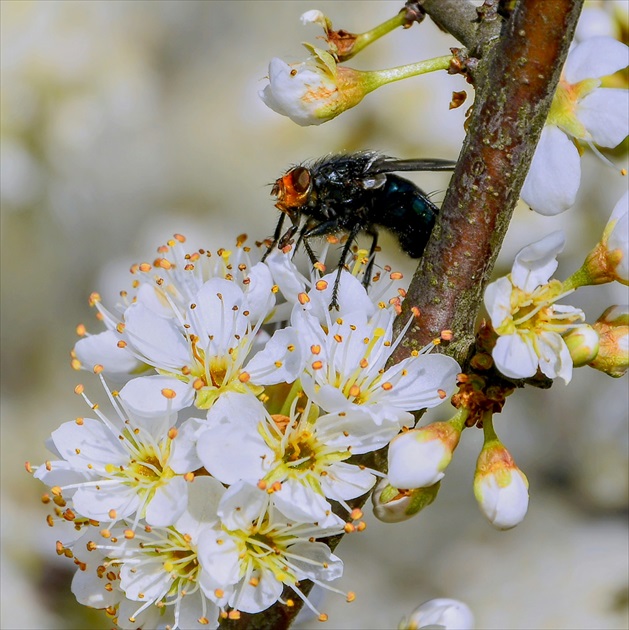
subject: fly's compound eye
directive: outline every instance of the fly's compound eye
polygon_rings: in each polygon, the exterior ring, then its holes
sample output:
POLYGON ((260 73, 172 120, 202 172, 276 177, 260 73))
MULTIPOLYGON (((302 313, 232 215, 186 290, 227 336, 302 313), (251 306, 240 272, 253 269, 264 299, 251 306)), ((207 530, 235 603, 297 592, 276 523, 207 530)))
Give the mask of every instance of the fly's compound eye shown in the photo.
POLYGON ((296 194, 304 194, 310 189, 311 177, 309 171, 303 167, 298 167, 290 171, 292 187, 296 194))
POLYGON ((276 195, 278 200, 276 207, 282 211, 290 214, 293 210, 298 209, 306 203, 310 192, 312 179, 309 171, 303 167, 296 167, 277 180, 272 190, 272 194, 276 195))

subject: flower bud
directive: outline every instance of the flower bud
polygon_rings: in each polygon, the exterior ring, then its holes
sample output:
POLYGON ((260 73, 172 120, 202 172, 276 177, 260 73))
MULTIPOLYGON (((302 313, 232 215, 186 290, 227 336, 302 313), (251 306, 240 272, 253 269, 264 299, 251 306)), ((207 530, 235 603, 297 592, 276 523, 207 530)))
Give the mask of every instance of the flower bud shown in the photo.
POLYGON ((605 228, 600 241, 587 257, 583 267, 590 279, 590 284, 600 284, 616 280, 625 285, 629 285, 629 192, 626 192, 616 205, 605 228))
POLYGON ((408 619, 403 619, 397 630, 419 630, 423 628, 439 628, 445 630, 471 630, 474 626, 474 618, 471 609, 461 601, 447 598, 438 598, 423 603, 412 612, 408 619))
POLYGON ((427 488, 421 488, 410 490, 400 490, 392 486, 387 479, 381 479, 371 495, 374 515, 381 521, 389 523, 401 522, 410 518, 432 503, 436 497, 440 486, 439 482, 427 488))
POLYGON ((398 488, 419 488, 431 486, 443 478, 445 469, 451 461, 453 452, 459 442, 462 429, 449 422, 437 422, 421 428, 410 430, 399 435, 391 441, 388 453, 388 473, 389 483, 398 488))
POLYGON ((599 351, 595 359, 589 363, 590 366, 613 377, 622 377, 629 368, 629 305, 609 307, 599 318, 593 327, 600 336, 599 351))
POLYGON ((278 58, 273 58, 269 65, 269 84, 258 94, 264 103, 273 110, 288 117, 300 126, 318 125, 332 119, 344 111, 358 104, 370 90, 365 79, 366 73, 337 65, 333 56, 326 51, 313 47, 307 46, 313 54, 304 62, 290 65, 278 58))
POLYGON ((513 528, 523 520, 528 508, 528 481, 525 475, 519 470, 510 454, 497 438, 496 438, 486 441, 478 458, 474 481, 474 493, 481 510, 495 528, 502 530, 513 528))
POLYGON ((599 350, 599 335, 590 325, 582 324, 562 337, 567 346, 575 367, 580 367, 585 365, 594 360, 599 350))
POLYGON ((338 65, 336 59, 331 53, 303 43, 312 55, 304 62, 290 65, 278 58, 272 59, 269 65, 269 84, 258 94, 265 104, 278 113, 286 116, 301 126, 318 125, 334 118, 346 110, 356 106, 367 94, 380 87, 389 83, 426 73, 449 68, 452 56, 448 55, 393 68, 373 71, 362 71, 338 65))

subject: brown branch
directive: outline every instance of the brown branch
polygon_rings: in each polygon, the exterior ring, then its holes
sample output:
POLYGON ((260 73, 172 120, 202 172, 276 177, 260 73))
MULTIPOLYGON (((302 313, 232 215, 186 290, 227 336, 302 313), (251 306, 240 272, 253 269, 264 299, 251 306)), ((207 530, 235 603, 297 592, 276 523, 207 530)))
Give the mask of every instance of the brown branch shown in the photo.
POLYGON ((420 0, 420 6, 440 28, 448 32, 469 49, 475 48, 478 38, 478 16, 476 6, 467 0, 420 0))
MULTIPOLYGON (((496 44, 483 58, 474 74, 477 86, 476 101, 462 152, 430 243, 410 286, 399 322, 408 321, 410 305, 419 305, 422 314, 396 351, 396 362, 407 356, 412 349, 423 346, 445 329, 454 329, 456 338, 447 351, 461 362, 466 358, 474 343, 474 324, 483 293, 505 233, 544 121, 566 56, 583 0, 521 0, 496 44)), ((301 601, 293 595, 295 605, 290 608, 279 603, 256 615, 242 614, 239 620, 221 620, 220 628, 234 630, 284 630, 290 626, 301 606, 301 601)), ((372 454, 371 466, 383 471, 386 460, 383 450, 372 454)), ((457 0, 451 6, 464 6, 469 14, 469 3, 457 0)), ((337 537, 328 543, 333 550, 342 537, 337 537)), ((424 0, 422 4, 430 14, 428 7, 434 0, 424 0)), ((311 586, 306 583, 299 586, 306 594, 311 586)), ((479 48, 486 48, 489 42, 476 42, 479 48)), ((354 503, 361 506, 366 501, 365 497, 354 503)), ((481 24, 475 33, 486 33, 481 24)), ((451 0, 435 0, 446 6, 451 0)), ((285 590, 285 598, 292 594, 285 590)))
POLYGON ((448 329, 454 331, 454 340, 446 351, 463 364, 468 358, 474 342, 474 327, 484 291, 506 232, 554 93, 582 5, 583 0, 520 0, 510 20, 505 23, 500 39, 475 71, 476 98, 467 136, 435 229, 407 293, 398 329, 408 320, 411 305, 419 307, 421 313, 396 351, 394 361, 398 362, 448 329))

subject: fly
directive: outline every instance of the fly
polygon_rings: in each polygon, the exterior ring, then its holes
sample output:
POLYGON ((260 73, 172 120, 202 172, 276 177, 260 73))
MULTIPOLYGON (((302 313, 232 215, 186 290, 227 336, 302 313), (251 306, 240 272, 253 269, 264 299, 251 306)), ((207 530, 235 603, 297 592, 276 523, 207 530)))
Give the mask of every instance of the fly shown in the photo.
POLYGON ((338 308, 337 297, 340 276, 352 244, 361 231, 372 237, 367 267, 363 281, 366 287, 370 280, 378 239, 378 228, 385 228, 396 236, 403 251, 412 258, 421 257, 430 236, 439 210, 422 190, 412 182, 394 173, 402 171, 445 171, 454 169, 455 162, 441 159, 419 159, 401 160, 385 156, 376 152, 367 151, 350 154, 332 155, 291 168, 274 183, 271 193, 277 198, 276 206, 281 212, 272 240, 262 260, 277 246, 282 249, 293 243, 297 234, 296 250, 302 242, 312 263, 316 263, 317 259, 309 243, 310 238, 341 233, 347 235, 340 257, 330 308, 338 308), (283 234, 283 226, 287 216, 292 223, 283 234))

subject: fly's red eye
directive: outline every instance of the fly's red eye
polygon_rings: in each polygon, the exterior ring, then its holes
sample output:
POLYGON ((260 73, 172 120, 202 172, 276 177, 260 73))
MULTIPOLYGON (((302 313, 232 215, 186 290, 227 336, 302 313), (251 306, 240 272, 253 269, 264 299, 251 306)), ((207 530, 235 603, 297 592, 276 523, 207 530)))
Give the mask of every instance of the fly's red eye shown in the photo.
POLYGON ((309 171, 303 167, 297 167, 291 172, 291 176, 293 188, 295 192, 301 194, 307 192, 310 186, 311 179, 309 171))

